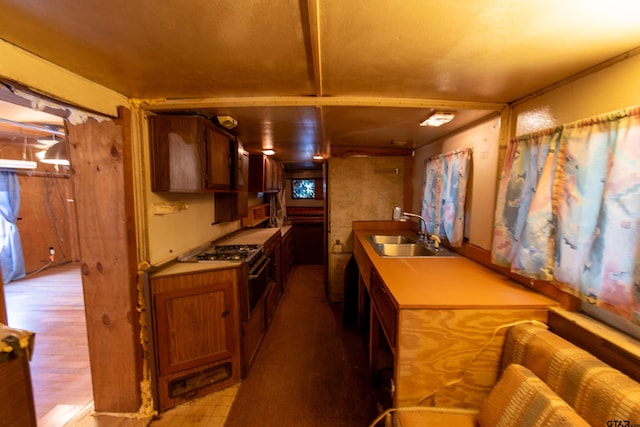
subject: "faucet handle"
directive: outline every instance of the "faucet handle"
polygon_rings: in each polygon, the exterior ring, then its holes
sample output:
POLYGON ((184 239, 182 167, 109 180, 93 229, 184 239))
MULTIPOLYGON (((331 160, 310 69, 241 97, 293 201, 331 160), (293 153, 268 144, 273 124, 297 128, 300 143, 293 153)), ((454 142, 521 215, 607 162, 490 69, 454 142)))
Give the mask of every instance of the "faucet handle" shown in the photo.
POLYGON ((394 207, 392 213, 392 219, 395 221, 402 221, 403 217, 402 207, 394 207))

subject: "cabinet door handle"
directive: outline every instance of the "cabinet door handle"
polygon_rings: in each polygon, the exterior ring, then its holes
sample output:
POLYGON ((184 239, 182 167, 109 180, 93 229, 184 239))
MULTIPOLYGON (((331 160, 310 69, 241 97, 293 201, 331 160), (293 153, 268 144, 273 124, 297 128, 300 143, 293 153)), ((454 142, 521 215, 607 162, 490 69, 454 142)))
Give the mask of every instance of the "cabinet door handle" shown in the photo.
POLYGON ((222 317, 227 317, 230 313, 230 311, 228 310, 226 310, 222 312, 222 317))

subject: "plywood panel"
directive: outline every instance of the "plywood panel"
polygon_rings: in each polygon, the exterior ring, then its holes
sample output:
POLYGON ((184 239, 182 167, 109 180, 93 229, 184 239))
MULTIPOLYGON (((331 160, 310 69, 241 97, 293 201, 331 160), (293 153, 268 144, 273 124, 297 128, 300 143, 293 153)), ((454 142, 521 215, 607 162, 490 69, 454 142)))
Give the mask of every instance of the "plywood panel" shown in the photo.
POLYGON ((137 252, 134 232, 131 159, 129 114, 122 108, 121 113, 122 119, 99 122, 90 118, 86 124, 75 125, 68 128, 77 212, 81 260, 81 268, 86 310, 90 359, 94 393, 94 405, 97 412, 137 412, 141 406, 140 383, 142 376, 142 355, 139 338, 139 321, 137 283, 137 252))
POLYGON ((427 405, 458 407, 478 407, 496 381, 506 328, 500 330, 482 353, 478 354, 489 341, 496 328, 514 322, 532 319, 547 322, 547 309, 534 309, 488 310, 402 310, 400 315, 399 336, 397 351, 396 392, 394 400, 397 406, 414 406, 435 392, 435 399, 430 398, 425 400, 427 405), (446 384, 460 378, 467 367, 463 382, 447 387, 446 384))

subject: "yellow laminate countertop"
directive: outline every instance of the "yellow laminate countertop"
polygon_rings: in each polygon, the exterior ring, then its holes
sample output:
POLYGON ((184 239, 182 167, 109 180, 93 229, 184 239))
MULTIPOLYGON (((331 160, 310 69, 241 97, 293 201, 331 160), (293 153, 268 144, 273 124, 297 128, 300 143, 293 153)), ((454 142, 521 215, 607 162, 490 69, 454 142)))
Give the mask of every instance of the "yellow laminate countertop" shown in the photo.
POLYGON ((415 234, 409 231, 391 232, 375 229, 354 229, 354 236, 362 245, 368 257, 396 301, 400 309, 423 308, 495 308, 534 308, 560 306, 557 302, 541 294, 525 288, 519 284, 459 254, 454 258, 404 258, 380 257, 368 241, 367 236, 378 234, 405 234, 415 238, 415 234))
POLYGON ((228 245, 237 244, 264 244, 270 238, 277 233, 285 233, 279 228, 258 228, 254 229, 246 229, 239 233, 227 239, 220 240, 217 244, 224 244, 228 245))
MULTIPOLYGON (((243 261, 213 261, 211 262, 177 262, 160 268, 157 272, 153 273, 154 278, 168 275, 192 273, 240 266, 243 261)), ((230 237, 226 239, 222 239, 215 244, 263 244, 270 238, 277 233, 286 234, 292 226, 285 226, 281 228, 270 228, 244 229, 230 237)))

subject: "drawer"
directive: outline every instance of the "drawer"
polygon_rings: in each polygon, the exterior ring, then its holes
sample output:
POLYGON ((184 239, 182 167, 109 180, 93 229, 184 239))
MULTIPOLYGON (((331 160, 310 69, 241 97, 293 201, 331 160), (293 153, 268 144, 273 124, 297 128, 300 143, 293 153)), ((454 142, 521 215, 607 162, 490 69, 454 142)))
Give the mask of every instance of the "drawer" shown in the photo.
POLYGON ((396 343, 397 319, 398 312, 391 295, 388 292, 382 281, 375 270, 371 268, 370 294, 373 306, 379 319, 385 334, 391 347, 395 349, 396 343))

